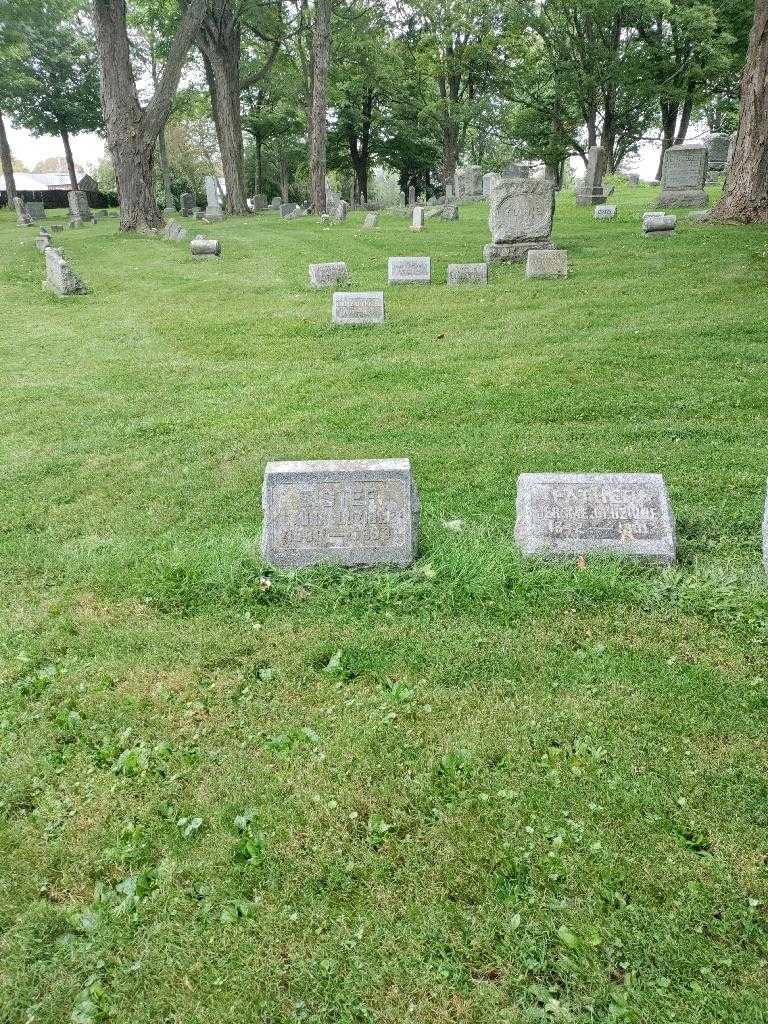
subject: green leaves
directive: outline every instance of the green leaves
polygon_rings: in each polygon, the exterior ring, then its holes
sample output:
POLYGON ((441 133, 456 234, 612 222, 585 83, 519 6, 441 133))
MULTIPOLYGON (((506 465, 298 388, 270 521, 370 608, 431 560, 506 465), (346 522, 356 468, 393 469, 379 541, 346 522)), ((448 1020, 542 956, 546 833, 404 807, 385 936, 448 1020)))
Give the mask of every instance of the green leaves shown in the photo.
POLYGON ((266 855, 266 842, 264 834, 256 827, 256 812, 252 809, 248 809, 234 818, 233 825, 240 833, 240 837, 234 848, 233 858, 236 864, 247 866, 258 866, 263 863, 266 855))

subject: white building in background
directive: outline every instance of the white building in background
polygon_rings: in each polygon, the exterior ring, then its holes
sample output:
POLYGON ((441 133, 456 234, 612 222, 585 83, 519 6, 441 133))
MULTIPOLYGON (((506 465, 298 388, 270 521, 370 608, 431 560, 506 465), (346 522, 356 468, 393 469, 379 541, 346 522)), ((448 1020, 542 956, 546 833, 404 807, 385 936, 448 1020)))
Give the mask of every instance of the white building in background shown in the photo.
MULTIPOLYGON (((67 191, 71 189, 69 175, 64 173, 22 172, 14 172, 14 178, 16 190, 22 192, 67 191)), ((78 186, 86 191, 93 191, 98 189, 98 185, 91 176, 80 172, 78 179, 78 186)), ((0 173, 0 191, 5 191, 5 178, 0 173)))

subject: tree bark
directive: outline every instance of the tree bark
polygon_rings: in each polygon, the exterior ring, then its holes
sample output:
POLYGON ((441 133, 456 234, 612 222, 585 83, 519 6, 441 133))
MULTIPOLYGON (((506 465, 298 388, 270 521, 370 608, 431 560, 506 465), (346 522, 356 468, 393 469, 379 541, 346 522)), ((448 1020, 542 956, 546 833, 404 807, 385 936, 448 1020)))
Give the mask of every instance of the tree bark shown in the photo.
POLYGON ((206 14, 206 0, 189 0, 170 46, 164 69, 153 97, 144 109, 140 105, 130 55, 126 21, 126 0, 93 0, 93 13, 100 64, 102 107, 108 145, 115 171, 120 203, 120 226, 125 232, 163 226, 163 219, 155 199, 153 170, 155 145, 169 115, 185 59, 206 14))
POLYGON ((755 10, 746 63, 741 82, 741 104, 738 131, 724 195, 710 214, 711 220, 751 223, 768 221, 768 91, 765 86, 768 73, 768 0, 755 0, 755 10))
POLYGON ((72 190, 78 190, 78 185, 77 176, 70 143, 69 134, 66 129, 60 127, 60 133, 65 153, 65 157, 72 190))
POLYGON ((454 121, 450 120, 443 123, 443 163, 442 172, 444 189, 454 182, 455 173, 459 158, 459 148, 458 127, 454 121))
POLYGON ((311 196, 314 213, 318 215, 326 212, 326 150, 327 128, 328 87, 331 39, 331 18, 332 0, 316 0, 312 47, 313 65, 312 100, 310 122, 310 174, 311 196))
POLYGON ((14 201, 17 195, 15 184, 15 180, 12 157, 8 141, 2 113, 0 113, 0 164, 5 182, 7 201, 8 207, 13 207, 14 201))
POLYGON ((163 185, 166 209, 175 211, 175 205, 171 188, 171 179, 165 137, 165 128, 160 131, 158 138, 158 154, 163 185))

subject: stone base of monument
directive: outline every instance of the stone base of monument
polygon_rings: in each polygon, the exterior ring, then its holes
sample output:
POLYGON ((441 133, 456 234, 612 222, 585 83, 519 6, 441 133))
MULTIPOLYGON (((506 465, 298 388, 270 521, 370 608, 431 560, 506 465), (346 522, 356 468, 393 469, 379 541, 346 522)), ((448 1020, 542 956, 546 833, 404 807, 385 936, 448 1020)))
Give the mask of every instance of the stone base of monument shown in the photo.
POLYGON ((526 260, 528 252, 532 250, 552 248, 551 239, 542 239, 535 241, 526 241, 506 243, 491 243, 486 245, 483 250, 485 263, 513 262, 522 262, 526 260))
POLYGON ((705 190, 692 189, 690 190, 671 190, 663 191, 659 197, 657 204, 661 209, 673 208, 677 207, 686 208, 700 208, 709 206, 709 197, 705 190))
POLYGON ((282 569, 296 569, 323 564, 334 564, 361 568, 379 566, 409 567, 417 557, 419 524, 419 498, 408 459, 335 461, 271 462, 265 469, 262 493, 264 518, 261 543, 263 560, 268 564, 282 569))
POLYGON ((213 209, 207 208, 203 215, 204 219, 210 222, 219 221, 223 221, 225 217, 224 213, 219 209, 213 209))
POLYGON ((549 248, 542 250, 531 250, 527 256, 526 273, 526 278, 563 278, 568 276, 568 251, 549 248))
POLYGON ((724 170, 711 170, 707 172, 706 183, 708 185, 718 185, 724 180, 724 170))

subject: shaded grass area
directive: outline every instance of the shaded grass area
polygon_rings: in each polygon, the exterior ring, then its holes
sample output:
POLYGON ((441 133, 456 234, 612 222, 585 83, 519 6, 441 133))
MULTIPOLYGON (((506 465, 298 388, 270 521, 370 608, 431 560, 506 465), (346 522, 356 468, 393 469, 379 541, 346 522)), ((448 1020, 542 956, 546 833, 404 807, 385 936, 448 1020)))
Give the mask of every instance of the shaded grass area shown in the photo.
POLYGON ((767 471, 766 230, 696 226, 682 212, 676 238, 642 239, 639 220, 656 195, 645 188, 619 191, 619 220, 600 223, 562 194, 553 238, 571 254, 569 280, 527 282, 522 266, 494 269, 488 289, 445 287, 446 264, 479 259, 487 236, 484 204, 462 208, 459 223, 428 222, 421 235, 385 213, 376 232, 361 231, 362 215, 325 231, 312 219, 283 223, 272 213, 203 228, 223 243, 222 261, 191 262, 187 246, 118 235, 115 222, 55 237, 92 290, 87 297, 59 301, 41 291, 42 258, 7 213, 0 220, 0 293, 4 317, 0 505, 0 1022, 403 1022, 763 1022, 768 1015, 768 792, 765 731, 768 706, 768 590, 760 559, 760 523, 767 471), (402 457, 411 457, 423 504, 422 557, 408 573, 268 572, 258 557, 263 464, 274 458, 402 457), (662 471, 678 518, 681 566, 667 571, 597 559, 586 566, 524 563, 512 546, 516 474, 536 470, 662 471), (329 293, 306 288, 308 262, 345 258, 356 289, 385 288, 388 320, 382 328, 331 328, 329 293), (387 256, 432 255, 432 287, 385 286, 387 256))

